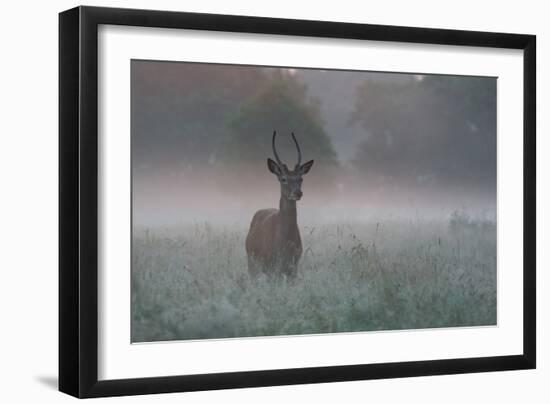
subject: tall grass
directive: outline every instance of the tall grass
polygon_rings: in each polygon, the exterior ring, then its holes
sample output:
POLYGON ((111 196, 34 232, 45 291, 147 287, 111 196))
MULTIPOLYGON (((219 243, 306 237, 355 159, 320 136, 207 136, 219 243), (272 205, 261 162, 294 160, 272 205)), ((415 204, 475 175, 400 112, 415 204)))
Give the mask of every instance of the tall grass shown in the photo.
POLYGON ((448 221, 389 221, 358 224, 339 224, 302 227, 303 253, 296 281, 290 282, 248 277, 244 244, 246 228, 217 227, 207 223, 184 226, 177 229, 135 230, 133 242, 132 273, 132 342, 320 333, 488 325, 496 324, 496 228, 494 222, 472 220, 462 215, 455 215, 448 221))

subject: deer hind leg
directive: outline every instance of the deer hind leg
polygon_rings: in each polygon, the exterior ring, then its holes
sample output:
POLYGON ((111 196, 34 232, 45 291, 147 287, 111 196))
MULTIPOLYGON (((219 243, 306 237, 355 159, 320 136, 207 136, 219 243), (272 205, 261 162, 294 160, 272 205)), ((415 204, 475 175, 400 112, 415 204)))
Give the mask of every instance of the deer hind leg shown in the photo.
POLYGON ((249 254, 247 258, 248 260, 248 272, 250 276, 256 278, 260 273, 260 264, 257 259, 250 255, 249 254))

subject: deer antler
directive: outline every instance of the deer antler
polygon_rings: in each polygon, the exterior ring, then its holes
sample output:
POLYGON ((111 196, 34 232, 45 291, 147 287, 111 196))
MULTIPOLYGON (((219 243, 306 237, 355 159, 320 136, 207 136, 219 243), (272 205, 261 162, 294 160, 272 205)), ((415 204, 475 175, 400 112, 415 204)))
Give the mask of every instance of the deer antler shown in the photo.
POLYGON ((272 147, 274 156, 278 164, 282 169, 283 165, 277 153, 275 144, 276 132, 276 131, 273 132, 272 143, 272 147))
POLYGON ((297 166, 300 166, 301 162, 301 157, 302 159, 301 152, 299 145, 295 136, 293 132, 291 132, 292 137, 296 146, 298 155, 298 161, 297 166))

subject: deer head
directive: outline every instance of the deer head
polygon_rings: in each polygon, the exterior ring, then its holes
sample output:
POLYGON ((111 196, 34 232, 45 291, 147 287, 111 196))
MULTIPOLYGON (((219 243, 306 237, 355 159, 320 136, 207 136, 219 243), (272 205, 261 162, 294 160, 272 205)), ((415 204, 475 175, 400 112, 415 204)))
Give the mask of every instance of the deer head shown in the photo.
POLYGON ((293 132, 291 134, 297 150, 298 156, 298 161, 293 170, 288 169, 287 164, 282 163, 277 153, 275 141, 276 137, 276 131, 273 131, 272 146, 274 156, 276 160, 276 162, 269 158, 267 160, 268 169, 272 173, 277 176, 281 186, 281 197, 288 199, 286 200, 295 201, 300 200, 303 194, 301 190, 302 180, 302 176, 309 172, 315 160, 311 160, 301 165, 301 150, 293 132))

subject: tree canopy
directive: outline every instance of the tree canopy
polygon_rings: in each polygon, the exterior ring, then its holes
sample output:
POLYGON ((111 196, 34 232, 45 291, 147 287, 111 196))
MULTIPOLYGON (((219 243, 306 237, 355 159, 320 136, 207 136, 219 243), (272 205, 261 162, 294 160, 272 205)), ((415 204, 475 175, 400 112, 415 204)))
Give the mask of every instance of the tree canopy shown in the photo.
POLYGON ((359 146, 354 159, 355 166, 365 173, 389 183, 397 179, 425 183, 495 184, 496 175, 496 79, 477 77, 457 77, 430 75, 388 82, 368 80, 358 89, 355 109, 351 120, 360 123, 368 133, 366 140, 359 146))
POLYGON ((148 169, 182 165, 187 166, 202 165, 210 160, 218 148, 225 135, 227 117, 235 113, 243 102, 256 93, 266 79, 265 71, 252 67, 194 63, 179 63, 144 61, 132 61, 132 102, 133 150, 135 161, 147 165, 148 169))
POLYGON ((228 130, 223 149, 223 155, 219 158, 225 162, 246 164, 263 165, 267 157, 273 157, 271 146, 271 139, 273 131, 277 131, 277 151, 289 168, 293 168, 296 161, 296 150, 290 134, 294 132, 302 150, 303 163, 307 160, 316 159, 316 170, 320 167, 332 167, 336 165, 336 155, 329 136, 324 132, 318 101, 308 97, 307 87, 291 75, 277 69, 272 74, 259 93, 248 99, 234 115, 228 120, 228 130))
POLYGON ((266 157, 272 157, 271 137, 274 130, 278 130, 277 146, 281 156, 289 166, 293 166, 296 160, 296 152, 289 133, 294 132, 301 146, 304 159, 316 159, 316 166, 332 166, 336 164, 336 155, 329 137, 324 131, 318 102, 309 97, 307 87, 297 79, 286 69, 207 64, 132 61, 132 128, 133 155, 136 170, 142 169, 149 174, 154 171, 164 175, 163 170, 192 171, 202 171, 206 168, 224 167, 244 164, 264 167, 266 157))

